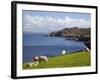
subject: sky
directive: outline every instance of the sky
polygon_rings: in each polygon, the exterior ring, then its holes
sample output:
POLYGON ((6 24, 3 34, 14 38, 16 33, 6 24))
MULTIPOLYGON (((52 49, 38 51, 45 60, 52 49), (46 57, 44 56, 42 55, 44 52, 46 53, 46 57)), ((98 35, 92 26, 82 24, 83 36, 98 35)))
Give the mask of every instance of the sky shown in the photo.
POLYGON ((46 11, 37 11, 23 10, 22 16, 22 20, 23 30, 24 32, 37 33, 49 33, 55 31, 61 30, 65 28, 79 27, 80 28, 87 28, 91 27, 91 14, 87 13, 80 13, 66 12, 62 12, 46 11))

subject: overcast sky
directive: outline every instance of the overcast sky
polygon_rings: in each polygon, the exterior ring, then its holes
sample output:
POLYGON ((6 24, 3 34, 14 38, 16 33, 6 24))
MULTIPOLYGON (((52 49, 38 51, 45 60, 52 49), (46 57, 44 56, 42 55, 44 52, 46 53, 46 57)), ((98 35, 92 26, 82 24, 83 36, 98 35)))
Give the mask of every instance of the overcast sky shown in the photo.
POLYGON ((46 33, 60 30, 66 28, 76 27, 83 28, 87 28, 91 27, 91 15, 88 13, 73 13, 69 12, 71 13, 67 12, 66 13, 64 12, 53 12, 39 11, 35 11, 23 10, 23 15, 22 13, 23 18, 22 16, 23 21, 22 22, 23 26, 23 30, 24 32, 28 32, 32 33, 30 32, 39 33, 46 33))

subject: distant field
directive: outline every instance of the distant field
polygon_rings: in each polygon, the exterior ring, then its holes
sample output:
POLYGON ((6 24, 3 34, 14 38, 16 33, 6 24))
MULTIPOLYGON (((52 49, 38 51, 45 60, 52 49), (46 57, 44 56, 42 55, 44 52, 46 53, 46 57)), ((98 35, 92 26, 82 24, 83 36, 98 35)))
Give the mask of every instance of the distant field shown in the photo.
POLYGON ((23 69, 31 69, 44 68, 54 68, 67 67, 73 67, 86 66, 90 66, 91 65, 90 52, 85 51, 82 51, 78 52, 72 52, 74 53, 64 55, 52 57, 48 58, 48 62, 42 62, 40 63, 36 66, 34 66, 34 65, 30 67, 28 64, 29 63, 24 63, 23 65, 23 69))

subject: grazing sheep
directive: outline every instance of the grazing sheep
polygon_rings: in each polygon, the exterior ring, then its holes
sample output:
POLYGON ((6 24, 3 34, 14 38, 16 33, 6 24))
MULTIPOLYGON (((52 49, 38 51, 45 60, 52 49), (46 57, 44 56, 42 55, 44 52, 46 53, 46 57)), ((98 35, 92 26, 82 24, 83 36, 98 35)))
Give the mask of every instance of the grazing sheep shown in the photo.
POLYGON ((28 63, 28 66, 31 67, 34 65, 32 63, 28 63))
POLYGON ((39 60, 39 58, 40 57, 36 56, 34 57, 33 58, 33 62, 35 62, 39 60))
POLYGON ((27 66, 32 67, 35 63, 34 62, 31 62, 27 64, 29 65, 27 66))
POLYGON ((36 66, 40 63, 37 61, 36 62, 32 62, 28 63, 28 65, 29 67, 36 66))
POLYGON ((44 61, 47 62, 48 60, 49 59, 45 56, 39 56, 40 60, 40 61, 44 61))
POLYGON ((36 56, 32 58, 32 60, 34 64, 34 66, 36 66, 40 63, 39 62, 43 61, 47 62, 48 60, 49 59, 45 56, 36 56))

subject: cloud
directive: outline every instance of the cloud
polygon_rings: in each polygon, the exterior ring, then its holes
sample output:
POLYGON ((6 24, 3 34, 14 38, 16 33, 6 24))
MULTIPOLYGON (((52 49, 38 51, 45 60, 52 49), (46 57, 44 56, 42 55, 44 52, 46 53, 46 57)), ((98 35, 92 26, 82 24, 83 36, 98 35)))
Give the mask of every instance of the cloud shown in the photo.
POLYGON ((23 20, 23 30, 27 32, 50 32, 60 30, 64 28, 78 27, 81 28, 87 28, 91 26, 90 21, 88 21, 84 19, 77 19, 66 16, 65 18, 56 18, 48 16, 43 17, 45 16, 37 16, 39 15, 35 16, 33 16, 26 14, 28 15, 24 15, 23 20))

